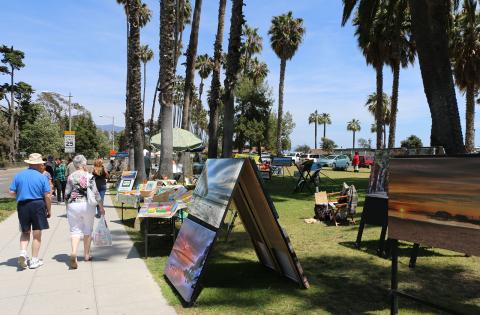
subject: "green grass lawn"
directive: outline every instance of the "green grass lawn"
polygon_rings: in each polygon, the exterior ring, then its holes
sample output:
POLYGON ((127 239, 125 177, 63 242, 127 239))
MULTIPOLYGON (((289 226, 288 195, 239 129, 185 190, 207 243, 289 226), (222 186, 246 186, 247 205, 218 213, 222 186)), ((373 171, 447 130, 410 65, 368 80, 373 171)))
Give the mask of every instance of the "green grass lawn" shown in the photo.
POLYGON ((16 203, 14 198, 0 198, 0 222, 4 220, 16 211, 16 203))
MULTIPOLYGON (((278 314, 330 313, 341 314, 389 314, 388 290, 390 283, 390 261, 374 255, 381 228, 367 226, 363 235, 362 249, 356 250, 353 245, 356 238, 360 213, 356 217, 357 224, 337 227, 323 223, 317 224, 306 224, 302 219, 313 217, 314 196, 310 193, 292 193, 295 182, 294 177, 275 177, 266 183, 267 190, 271 195, 280 216, 280 222, 287 231, 310 284, 310 289, 300 289, 297 284, 272 272, 259 263, 249 238, 238 219, 228 243, 224 241, 224 234, 220 234, 206 268, 202 291, 195 305, 190 308, 183 308, 179 298, 163 278, 163 270, 172 245, 171 239, 165 238, 151 239, 150 257, 146 259, 147 266, 160 285, 168 301, 182 314, 244 314, 255 313, 278 314)), ((415 269, 408 268, 411 244, 401 243, 399 265, 400 289, 428 300, 456 310, 461 313, 480 314, 480 257, 466 257, 462 254, 439 249, 421 248, 415 269)), ((359 213, 362 209, 369 174, 365 169, 358 173, 325 170, 325 174, 339 183, 355 184, 360 194, 359 213)), ((438 314, 437 310, 400 298, 399 303, 401 314, 438 314)), ((125 224, 141 255, 144 250, 142 237, 132 229, 134 219, 127 219, 125 224)), ((323 190, 331 191, 337 190, 335 185, 329 181, 323 181, 323 190)), ((127 210, 126 218, 134 218, 136 210, 127 210)))

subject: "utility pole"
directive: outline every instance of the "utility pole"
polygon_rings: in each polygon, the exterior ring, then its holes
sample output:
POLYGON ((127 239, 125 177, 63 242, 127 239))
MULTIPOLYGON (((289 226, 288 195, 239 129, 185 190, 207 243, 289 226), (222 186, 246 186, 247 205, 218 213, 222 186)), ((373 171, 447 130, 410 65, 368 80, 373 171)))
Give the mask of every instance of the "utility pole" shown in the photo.
POLYGON ((112 150, 115 150, 115 123, 114 116, 112 116, 112 150))
POLYGON ((69 131, 71 131, 72 120, 71 119, 71 99, 72 97, 71 92, 69 92, 68 99, 69 116, 69 131))

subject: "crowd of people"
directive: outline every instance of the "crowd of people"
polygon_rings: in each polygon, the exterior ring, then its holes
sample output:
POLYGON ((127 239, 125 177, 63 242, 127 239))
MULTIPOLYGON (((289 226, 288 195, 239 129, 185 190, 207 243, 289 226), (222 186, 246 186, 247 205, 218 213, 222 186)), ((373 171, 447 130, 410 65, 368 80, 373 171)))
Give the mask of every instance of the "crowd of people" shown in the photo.
POLYGON ((87 168, 87 159, 82 155, 78 155, 73 158, 69 158, 66 163, 60 158, 55 159, 51 156, 45 159, 39 153, 32 153, 25 162, 29 167, 15 176, 10 186, 10 194, 16 198, 18 217, 21 231, 20 240, 20 252, 17 265, 22 269, 34 269, 43 265, 43 261, 38 256, 41 243, 42 231, 49 228, 48 220, 51 215, 52 198, 59 204, 65 204, 67 217, 70 228, 71 244, 70 265, 71 269, 78 269, 77 254, 78 247, 82 237, 84 246, 84 261, 91 261, 90 248, 92 237, 94 218, 103 216, 105 212, 103 202, 107 187, 107 180, 109 176, 109 172, 113 167, 112 161, 105 167, 101 158, 95 159, 93 169, 87 168), (27 257, 27 249, 32 235, 32 258, 27 257))

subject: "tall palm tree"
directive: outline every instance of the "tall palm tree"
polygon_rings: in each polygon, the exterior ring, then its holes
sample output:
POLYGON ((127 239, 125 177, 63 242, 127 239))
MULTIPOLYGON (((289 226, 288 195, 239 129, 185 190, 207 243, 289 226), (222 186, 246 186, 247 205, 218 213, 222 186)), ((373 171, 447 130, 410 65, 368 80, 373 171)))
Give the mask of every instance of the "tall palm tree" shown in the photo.
POLYGON ((265 79, 269 72, 267 64, 265 62, 259 61, 257 57, 253 57, 255 58, 251 59, 247 75, 252 81, 255 86, 259 83, 263 82, 264 78, 265 79))
POLYGON ((201 81, 199 87, 199 99, 201 100, 204 85, 203 81, 208 78, 208 77, 212 71, 213 67, 213 60, 207 55, 209 54, 204 54, 198 56, 195 63, 195 69, 198 70, 199 75, 201 79, 201 81))
POLYGON ((291 11, 286 14, 273 17, 271 27, 269 31, 271 46, 275 53, 280 59, 279 101, 278 110, 276 144, 276 153, 280 155, 282 146, 281 143, 281 132, 283 113, 283 104, 284 86, 286 62, 292 58, 298 49, 302 41, 305 31, 303 24, 303 19, 297 18, 299 19, 294 18, 291 11))
POLYGON ((159 98, 161 109, 161 157, 159 171, 161 177, 165 176, 169 178, 173 177, 172 163, 173 155, 173 117, 172 113, 174 80, 175 80, 175 69, 174 65, 175 59, 175 0, 160 0, 160 49, 159 53, 160 71, 160 92, 162 96, 159 98))
MULTIPOLYGON (((412 23, 412 34, 415 40, 425 92, 432 117, 431 140, 431 146, 443 146, 447 153, 460 153, 465 152, 457 104, 455 94, 452 71, 450 63, 448 33, 452 8, 452 3, 458 5, 459 1, 415 0, 408 0, 412 23)), ((375 14, 368 14, 376 11, 381 1, 363 0, 343 0, 344 8, 342 20, 342 26, 346 23, 358 4, 358 11, 366 13, 368 17, 363 24, 368 29, 373 23, 375 14)), ((377 129, 377 139, 379 134, 377 129)))
POLYGON ((246 74, 249 70, 251 63, 251 58, 253 55, 261 52, 263 48, 263 41, 262 37, 258 33, 258 28, 253 28, 245 24, 243 28, 244 43, 242 48, 243 54, 242 58, 243 62, 243 73, 246 74))
POLYGON ((310 114, 308 119, 308 123, 311 124, 313 123, 314 125, 314 132, 315 144, 314 146, 316 150, 317 148, 317 124, 319 123, 319 119, 320 117, 317 112, 317 110, 315 110, 315 112, 310 114))
POLYGON ((323 134, 323 138, 326 138, 326 127, 327 123, 329 126, 332 122, 330 116, 331 115, 327 113, 323 113, 319 115, 319 122, 321 125, 322 123, 324 127, 323 134))
POLYGON ((392 7, 381 16, 385 20, 384 24, 386 28, 387 38, 387 63, 391 68, 393 74, 391 106, 389 121, 389 132, 388 147, 392 149, 395 145, 396 125, 396 120, 398 109, 398 97, 400 73, 400 67, 405 68, 414 63, 416 51, 414 42, 411 37, 411 18, 409 13, 407 0, 391 1, 392 7))
POLYGON ((145 105, 145 99, 146 79, 146 64, 153 59, 154 55, 153 50, 146 44, 147 45, 142 45, 140 48, 140 59, 143 64, 143 88, 142 107, 144 111, 145 105))
POLYGON ((188 130, 190 125, 190 106, 193 98, 192 95, 192 88, 194 84, 195 70, 195 66, 198 43, 198 38, 200 22, 201 12, 202 0, 195 0, 195 4, 189 43, 186 55, 186 70, 185 83, 184 98, 182 120, 182 128, 188 130))
POLYGON ((460 90, 466 93, 466 119, 465 144, 467 152, 473 152, 475 149, 475 130, 474 126, 475 108, 475 96, 478 92, 480 88, 480 13, 477 9, 477 0, 465 0, 461 11, 455 16, 452 40, 452 57, 453 69, 456 83, 460 90))
MULTIPOLYGON (((386 137, 386 126, 390 125, 391 117, 391 98, 385 93, 383 93, 382 102, 383 105, 378 107, 380 109, 382 120, 382 124, 379 129, 382 131, 383 137, 383 142, 385 145, 386 137)), ((378 98, 375 92, 368 96, 365 106, 371 114, 375 116, 377 112, 377 104, 378 98)), ((377 127, 377 124, 374 125, 377 127)))
POLYGON ((361 129, 360 121, 357 119, 353 119, 347 123, 347 129, 348 131, 352 131, 353 135, 353 137, 352 148, 355 149, 355 136, 356 132, 360 131, 361 129))
POLYGON ((219 115, 218 111, 221 104, 221 95, 220 72, 222 61, 222 43, 224 27, 224 21, 226 4, 226 0, 219 0, 218 20, 217 25, 217 31, 214 46, 214 50, 213 69, 209 102, 209 118, 208 133, 209 137, 208 150, 208 158, 217 158, 218 144, 218 137, 219 115))
MULTIPOLYGON (((384 1, 361 1, 356 12, 353 22, 355 29, 355 35, 357 38, 359 46, 365 58, 367 65, 372 65, 376 72, 376 88, 379 104, 381 101, 381 95, 383 95, 383 67, 386 61, 387 56, 385 26, 385 21, 380 18, 385 13, 386 7, 384 1)), ((381 126, 383 125, 381 112, 377 110, 375 117, 377 128, 376 146, 378 150, 383 147, 382 142, 382 133, 381 126)), ((345 18, 347 12, 350 8, 348 4, 355 1, 350 1, 346 0, 344 3, 344 18, 341 25, 345 25, 349 18, 345 18)), ((348 16, 352 13, 350 12, 348 16)))
POLYGON ((140 29, 142 20, 141 9, 140 11, 141 5, 140 1, 132 1, 128 1, 129 19, 130 31, 128 56, 130 65, 129 72, 129 86, 128 91, 130 104, 131 121, 132 125, 131 125, 133 137, 132 137, 134 145, 134 167, 137 172, 136 182, 142 182, 145 177, 145 168, 143 155, 144 145, 144 117, 141 96, 141 75, 140 52, 140 29))
POLYGON ((242 27, 244 23, 243 8, 243 0, 233 0, 230 27, 229 41, 227 61, 227 68, 224 82, 225 92, 224 100, 223 141, 222 157, 231 157, 233 148, 234 113, 234 92, 237 81, 237 77, 240 67, 240 58, 242 27))

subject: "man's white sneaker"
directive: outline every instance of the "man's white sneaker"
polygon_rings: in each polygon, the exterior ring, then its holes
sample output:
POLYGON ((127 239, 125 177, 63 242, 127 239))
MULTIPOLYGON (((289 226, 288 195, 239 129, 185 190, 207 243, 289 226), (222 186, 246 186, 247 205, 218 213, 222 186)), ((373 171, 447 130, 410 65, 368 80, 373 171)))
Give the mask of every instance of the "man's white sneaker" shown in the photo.
POLYGON ((43 261, 39 259, 32 259, 30 262, 29 268, 31 269, 35 269, 38 268, 43 265, 43 261))
POLYGON ((26 269, 28 266, 28 258, 29 257, 25 256, 22 255, 18 257, 18 267, 24 269, 26 269))

